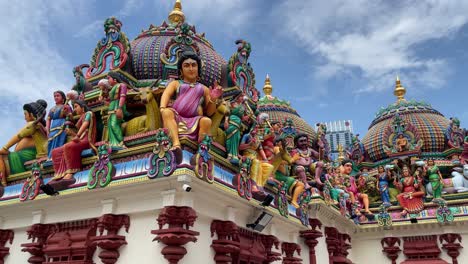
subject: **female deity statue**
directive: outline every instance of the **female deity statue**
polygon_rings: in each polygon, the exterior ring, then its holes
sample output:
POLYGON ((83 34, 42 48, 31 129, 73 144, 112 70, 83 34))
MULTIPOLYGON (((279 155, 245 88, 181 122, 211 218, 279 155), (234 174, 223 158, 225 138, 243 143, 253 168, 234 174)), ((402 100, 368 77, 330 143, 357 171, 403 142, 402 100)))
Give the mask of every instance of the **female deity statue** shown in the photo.
POLYGON ((47 138, 44 119, 46 112, 47 103, 43 100, 39 100, 36 102, 28 103, 23 106, 25 121, 28 123, 0 149, 0 183, 5 186, 7 182, 7 177, 12 174, 20 173, 26 171, 24 164, 27 161, 33 160, 35 158, 41 158, 47 156, 47 138), (14 144, 15 146, 14 152, 9 152, 9 150, 14 144))
POLYGON ((410 170, 407 166, 403 166, 402 173, 403 178, 399 181, 396 179, 394 179, 394 185, 402 192, 397 195, 397 199, 400 205, 404 209, 401 213, 402 216, 404 216, 408 213, 418 213, 424 209, 424 205, 422 197, 424 196, 424 192, 420 190, 421 185, 420 180, 410 174, 410 170))
POLYGON ((106 79, 102 79, 98 82, 98 86, 100 90, 99 101, 104 101, 104 105, 109 105, 110 103, 109 97, 109 93, 112 87, 110 85, 108 80, 106 79))
POLYGON ((178 157, 182 155, 179 134, 186 136, 192 140, 197 140, 201 142, 205 135, 209 133, 212 121, 209 117, 215 113, 218 99, 222 96, 222 88, 215 81, 214 89, 210 89, 198 82, 201 72, 201 61, 198 55, 192 51, 183 51, 178 62, 178 69, 180 73, 180 80, 176 80, 169 83, 162 95, 160 105, 161 114, 165 128, 169 130, 173 144, 173 148, 177 153, 178 157), (174 98, 172 104, 169 102, 174 98))
POLYGON ((434 160, 430 158, 427 162, 427 166, 425 169, 426 173, 428 176, 429 181, 431 184, 433 196, 433 200, 439 199, 443 199, 442 198, 443 180, 442 175, 439 169, 435 164, 434 160))
POLYGON ((74 103, 74 113, 80 117, 74 126, 79 130, 76 133, 69 129, 66 130, 66 133, 74 138, 72 140, 61 147, 55 148, 52 152, 52 158, 55 174, 52 180, 58 180, 62 179, 67 180, 72 179, 74 173, 75 173, 81 169, 81 155, 82 151, 93 146, 95 139, 96 132, 95 121, 93 112, 89 110, 85 102, 81 100, 76 100, 74 103))
POLYGON ((115 72, 108 72, 108 83, 112 87, 109 93, 109 100, 110 102, 108 108, 108 138, 109 146, 114 147, 124 147, 123 137, 123 131, 121 126, 123 121, 124 113, 126 113, 126 105, 127 85, 122 82, 119 75, 115 72))
POLYGON ((390 199, 389 187, 389 183, 392 179, 391 178, 391 172, 388 168, 385 172, 385 170, 383 166, 379 166, 378 169, 377 189, 378 189, 381 195, 381 199, 385 207, 386 206, 391 206, 390 199))
POLYGON ((230 115, 225 117, 224 127, 226 135, 226 149, 228 154, 227 159, 233 164, 238 164, 239 162, 238 156, 239 152, 239 145, 241 137, 242 129, 242 121, 245 115, 246 111, 244 104, 244 97, 242 92, 231 105, 231 111, 230 115))
POLYGON ((257 184, 253 186, 254 192, 257 191, 257 186, 263 187, 266 182, 271 175, 273 171, 273 165, 267 162, 265 154, 262 149, 261 142, 257 134, 259 128, 254 124, 250 132, 244 135, 241 141, 239 148, 243 156, 251 159, 250 178, 257 184))
POLYGON ((60 91, 56 91, 52 94, 54 95, 54 100, 56 105, 50 109, 47 117, 46 124, 46 129, 48 136, 48 158, 50 159, 52 154, 52 150, 65 144, 67 136, 64 132, 66 124, 65 124, 67 119, 71 119, 70 116, 72 111, 69 105, 65 105, 66 99, 64 92, 60 91))

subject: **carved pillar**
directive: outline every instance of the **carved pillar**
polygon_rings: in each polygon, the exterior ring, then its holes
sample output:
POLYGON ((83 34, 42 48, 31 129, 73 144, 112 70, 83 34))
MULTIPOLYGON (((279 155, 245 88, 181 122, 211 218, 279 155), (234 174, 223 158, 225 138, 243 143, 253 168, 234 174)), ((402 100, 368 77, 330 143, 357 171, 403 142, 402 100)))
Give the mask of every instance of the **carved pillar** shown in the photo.
POLYGON ((41 264, 46 261, 44 255, 43 248, 48 236, 55 230, 55 226, 51 224, 33 224, 27 231, 28 239, 32 239, 32 243, 27 243, 21 244, 22 250, 24 252, 29 252, 32 256, 28 260, 29 263, 34 264, 41 264))
POLYGON ((396 259, 398 258, 399 252, 402 250, 399 248, 401 241, 399 238, 395 237, 386 237, 381 240, 381 243, 383 248, 382 253, 383 251, 392 262, 392 264, 396 264, 396 259))
POLYGON ((459 250, 464 247, 458 242, 462 242, 462 238, 460 234, 452 233, 446 233, 448 234, 443 234, 439 236, 439 241, 442 245, 443 249, 447 250, 447 253, 452 259, 453 264, 458 264, 458 260, 457 259, 460 253, 459 250))
POLYGON ((240 253, 240 247, 239 230, 237 226, 234 222, 230 221, 213 220, 210 228, 212 238, 216 232, 218 238, 213 240, 211 246, 214 249, 215 253, 214 259, 217 264, 230 264, 233 260, 233 255, 240 253))
POLYGON ((187 206, 165 206, 157 218, 159 229, 150 231, 157 237, 153 240, 164 243, 166 245, 161 252, 170 264, 177 264, 184 256, 187 252, 183 246, 189 242, 196 242, 199 232, 189 230, 189 227, 194 225, 194 223, 197 217, 195 210, 187 206), (167 224, 168 228, 162 228, 167 224))
POLYGON ((338 263, 352 263, 352 261, 347 258, 348 254, 348 250, 351 249, 351 237, 347 234, 343 234, 339 232, 336 228, 330 227, 325 227, 325 232, 327 247, 329 254, 329 264, 338 263))
POLYGON ((12 230, 4 230, 0 229, 0 264, 4 264, 4 257, 8 255, 9 253, 9 247, 5 247, 5 246, 8 241, 11 245, 12 244, 14 237, 14 231, 12 230))
POLYGON ((299 245, 295 243, 291 243, 283 242, 281 246, 282 251, 285 255, 283 258, 283 264, 300 264, 302 263, 302 259, 298 257, 294 257, 294 254, 297 250, 297 253, 300 257, 301 250, 299 245))
POLYGON ((281 260, 281 256, 282 254, 278 252, 274 252, 272 249, 273 245, 277 249, 279 249, 279 241, 275 236, 271 235, 263 235, 261 238, 262 244, 264 245, 267 255, 267 260, 264 262, 265 264, 270 263, 281 260))
POLYGON ((304 240, 305 244, 309 247, 309 256, 310 264, 317 264, 315 252, 315 248, 318 243, 317 239, 323 236, 323 235, 320 230, 321 228, 321 222, 317 219, 309 219, 309 223, 312 228, 309 230, 300 231, 300 235, 304 240), (318 230, 316 229, 318 226, 318 230))
POLYGON ((100 252, 99 257, 103 263, 108 264, 112 264, 116 263, 120 255, 119 250, 120 247, 127 244, 125 236, 118 235, 119 230, 124 226, 127 233, 130 226, 130 219, 128 215, 123 215, 105 214, 98 219, 97 226, 99 233, 93 240, 96 245, 102 249, 101 254, 100 252), (104 236, 103 234, 105 229, 107 232, 104 236))

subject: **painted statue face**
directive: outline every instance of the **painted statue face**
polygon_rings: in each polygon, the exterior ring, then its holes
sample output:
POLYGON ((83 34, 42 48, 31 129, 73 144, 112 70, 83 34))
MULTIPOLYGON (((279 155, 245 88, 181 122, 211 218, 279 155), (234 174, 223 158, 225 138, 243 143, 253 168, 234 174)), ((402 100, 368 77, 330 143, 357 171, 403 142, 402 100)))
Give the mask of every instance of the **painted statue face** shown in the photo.
POLYGON ((56 92, 54 94, 54 100, 56 104, 62 104, 64 103, 64 99, 60 93, 56 92))
POLYGON ((410 174, 408 168, 403 168, 403 177, 407 177, 411 175, 410 174))
POLYGON ((77 115, 81 115, 83 113, 83 109, 79 104, 75 103, 74 106, 74 111, 77 115))
POLYGON ((272 125, 273 131, 278 132, 280 131, 281 127, 280 123, 276 123, 272 125))
POLYGON ((432 160, 428 160, 428 164, 429 166, 433 166, 434 165, 434 161, 432 160))
POLYGON ((384 172, 384 168, 381 166, 379 166, 378 169, 378 173, 383 173, 384 172))
POLYGON ((190 58, 187 58, 182 64, 182 69, 183 79, 186 81, 191 83, 196 81, 198 77, 198 65, 197 61, 190 58))
POLYGON ((297 145, 299 146, 296 146, 300 149, 307 149, 308 145, 308 138, 306 137, 300 137, 297 141, 297 145))
POLYGON ((344 169, 344 173, 348 175, 351 173, 352 169, 352 165, 351 163, 347 163, 343 165, 344 169))
POLYGON ((32 116, 34 115, 28 112, 29 111, 24 111, 24 117, 26 122, 31 122, 35 120, 34 116, 32 116))
POLYGON ((109 85, 113 86, 113 85, 117 84, 117 81, 113 78, 110 76, 106 77, 108 78, 109 85))

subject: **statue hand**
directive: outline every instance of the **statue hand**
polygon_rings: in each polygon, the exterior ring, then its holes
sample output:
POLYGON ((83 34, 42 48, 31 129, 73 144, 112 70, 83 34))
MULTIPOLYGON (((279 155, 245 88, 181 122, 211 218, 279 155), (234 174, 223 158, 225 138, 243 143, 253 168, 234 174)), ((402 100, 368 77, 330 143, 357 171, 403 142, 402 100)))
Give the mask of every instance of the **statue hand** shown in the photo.
POLYGON ((216 80, 213 84, 212 89, 210 89, 210 98, 213 100, 215 100, 219 98, 223 95, 223 88, 219 85, 217 81, 216 80))
POLYGON ((224 124, 224 129, 227 130, 229 126, 229 122, 227 121, 225 121, 224 124))
POLYGON ((0 155, 8 155, 10 153, 9 150, 6 150, 2 148, 0 150, 0 155))
POLYGON ((80 140, 81 139, 77 136, 75 136, 72 140, 73 142, 78 143, 80 140))
POLYGON ((117 120, 118 119, 123 119, 123 114, 122 109, 117 109, 115 113, 116 113, 117 120))

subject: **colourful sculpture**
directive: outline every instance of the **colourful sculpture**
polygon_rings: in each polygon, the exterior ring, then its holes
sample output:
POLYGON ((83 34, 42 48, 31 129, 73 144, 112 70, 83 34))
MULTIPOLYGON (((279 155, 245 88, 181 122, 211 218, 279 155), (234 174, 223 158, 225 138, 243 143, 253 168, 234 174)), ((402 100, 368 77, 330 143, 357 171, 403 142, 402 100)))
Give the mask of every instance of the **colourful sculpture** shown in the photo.
POLYGON ((79 97, 76 99, 84 100, 85 96, 84 93, 93 89, 92 84, 89 83, 86 79, 83 73, 83 69, 85 68, 89 68, 89 64, 83 64, 77 66, 73 68, 73 73, 76 81, 72 88, 72 90, 76 91, 77 92, 79 97))
POLYGON ((104 25, 105 37, 98 42, 90 62, 90 65, 86 73, 86 77, 88 78, 99 75, 105 71, 107 67, 106 57, 111 57, 110 70, 114 70, 122 68, 126 65, 128 58, 128 54, 130 51, 130 43, 126 35, 121 31, 122 23, 114 17, 106 18, 104 25))
MULTIPOLYGON (((364 213, 372 215, 372 213, 369 209, 369 198, 367 194, 359 192, 358 187, 358 186, 355 181, 354 177, 350 176, 350 174, 353 168, 353 164, 351 160, 347 159, 346 159, 341 162, 342 167, 344 168, 342 173, 344 174, 346 190, 350 196, 350 200, 351 204, 355 204, 357 202, 362 202, 362 204, 364 208, 364 213)), ((358 212, 354 212, 358 215, 360 215, 360 213, 358 212)))
POLYGON ((298 154, 293 157, 286 151, 284 139, 280 138, 275 140, 276 145, 274 151, 274 155, 271 161, 274 169, 274 179, 276 182, 280 182, 287 194, 291 195, 291 203, 295 208, 299 208, 300 206, 298 202, 299 195, 301 195, 305 188, 304 183, 295 179, 291 177, 287 169, 286 164, 292 164, 300 158, 298 154))
POLYGON ((67 125, 66 120, 71 118, 72 109, 66 103, 66 97, 64 92, 60 91, 56 91, 52 94, 54 95, 54 100, 56 105, 50 109, 46 121, 46 129, 48 137, 48 158, 50 159, 52 155, 52 150, 65 144, 67 137, 65 130, 67 125))
POLYGON ((98 147, 97 153, 98 157, 97 160, 90 169, 88 175, 88 181, 87 185, 88 189, 93 189, 99 186, 99 187, 103 188, 107 186, 111 182, 112 178, 115 174, 115 168, 113 164, 110 160, 110 154, 113 150, 107 145, 105 144, 98 147))
POLYGON ((28 103, 23 106, 24 114, 26 125, 4 145, 0 151, 0 181, 2 185, 6 186, 7 182, 7 177, 12 174, 20 173, 26 171, 24 164, 26 162, 38 158, 47 157, 47 139, 44 119, 46 114, 47 103, 43 100, 39 100, 36 102, 28 103), (14 152, 10 152, 9 149, 16 144, 14 152))
POLYGON ((170 175, 176 170, 177 164, 175 155, 171 149, 173 145, 169 136, 169 131, 165 128, 159 128, 156 134, 156 142, 153 148, 153 152, 149 159, 149 164, 148 177, 152 179, 162 177, 166 177, 170 175))
POLYGON ((206 134, 203 139, 199 144, 197 153, 193 156, 194 172, 197 177, 206 181, 209 183, 214 183, 214 174, 213 176, 214 168, 214 161, 213 157, 209 153, 211 146, 212 142, 212 138, 206 134))
POLYGON ((306 189, 310 188, 308 181, 307 174, 314 178, 316 183, 322 185, 320 178, 322 172, 323 162, 318 161, 319 157, 319 153, 313 149, 309 145, 310 141, 308 135, 302 133, 297 135, 294 141, 296 148, 292 150, 291 155, 299 155, 299 159, 295 161, 294 173, 304 184, 306 189))
POLYGON ((241 139, 242 127, 242 121, 246 119, 244 118, 246 110, 244 104, 244 97, 242 93, 236 98, 236 100, 231 103, 231 108, 230 115, 226 117, 224 123, 224 127, 226 134, 226 145, 227 157, 229 161, 233 164, 239 164, 239 157, 238 159, 239 152, 239 144, 241 139))
POLYGON ((133 118, 127 122, 122 124, 123 132, 125 136, 130 136, 155 130, 162 127, 161 117, 158 104, 150 87, 138 88, 138 95, 141 101, 145 106, 146 114, 133 118))
POLYGON ((89 109, 85 102, 80 100, 76 100, 73 105, 75 114, 79 116, 79 118, 75 125, 77 133, 70 129, 65 130, 67 134, 72 137, 72 140, 61 147, 55 148, 52 152, 52 160, 55 173, 51 181, 58 181, 62 179, 67 181, 69 180, 73 180, 73 174, 81 170, 82 165, 81 160, 81 154, 84 149, 94 148, 94 144, 96 135, 96 127, 94 115, 89 109))
POLYGON ((419 134, 415 126, 410 123, 407 123, 399 114, 395 114, 391 125, 387 126, 387 127, 383 136, 383 140, 384 144, 383 148, 386 154, 390 156, 397 156, 401 154, 399 153, 406 152, 419 153, 424 143, 419 134))
POLYGON ((31 174, 24 183, 21 190, 20 197, 19 197, 22 202, 29 200, 33 200, 36 198, 40 191, 40 187, 43 182, 41 170, 40 166, 36 161, 32 166, 31 170, 31 174))
POLYGON ((378 169, 378 177, 377 186, 379 191, 381 195, 381 199, 384 206, 391 206, 389 188, 389 183, 392 181, 390 169, 385 170, 383 166, 379 166, 378 169))
POLYGON ((445 136, 447 141, 448 146, 451 148, 459 148, 463 147, 464 137, 465 132, 464 130, 460 128, 460 122, 458 118, 450 118, 450 124, 447 128, 445 132, 445 136))
POLYGON ((108 72, 108 81, 112 88, 109 93, 109 98, 110 102, 108 108, 108 118, 107 122, 108 128, 107 132, 108 134, 108 141, 110 146, 120 148, 124 147, 122 126, 124 115, 126 112, 126 104, 127 88, 126 84, 122 83, 120 76, 115 72, 108 72))
POLYGON ((244 40, 238 40, 234 43, 239 46, 237 46, 237 52, 233 54, 229 60, 228 64, 229 78, 228 86, 236 86, 245 94, 252 98, 254 102, 258 100, 258 92, 255 88, 255 76, 252 68, 248 62, 249 57, 251 52, 251 44, 244 40))
POLYGON ((412 176, 408 167, 404 166, 402 169, 402 178, 398 181, 395 177, 394 181, 394 185, 402 192, 396 197, 400 205, 404 209, 401 213, 402 216, 406 216, 407 213, 414 214, 418 213, 424 209, 424 205, 422 197, 424 196, 424 192, 420 190, 421 186, 421 179, 417 179, 416 177, 412 176))
POLYGON ((455 192, 460 192, 458 193, 464 192, 468 192, 468 164, 464 164, 462 168, 454 168, 454 171, 451 173, 452 177, 451 179, 446 179, 449 180, 447 185, 453 186, 455 192))
POLYGON ((442 190, 444 183, 444 181, 440 172, 438 166, 436 166, 434 160, 430 158, 427 162, 427 166, 425 169, 430 185, 428 184, 426 188, 427 193, 432 193, 433 199, 433 201, 442 198, 442 190))
POLYGON ((217 101, 222 95, 222 89, 215 81, 213 89, 209 89, 198 81, 201 70, 201 63, 200 59, 196 53, 189 51, 184 51, 179 59, 178 68, 181 80, 171 82, 164 91, 161 98, 160 108, 164 126, 169 129, 173 143, 173 148, 175 148, 180 156, 181 146, 179 136, 187 136, 189 139, 201 142, 205 135, 209 133, 211 126, 211 119, 206 116, 211 116, 216 110, 217 101), (176 97, 172 104, 169 104, 172 97, 176 97))

